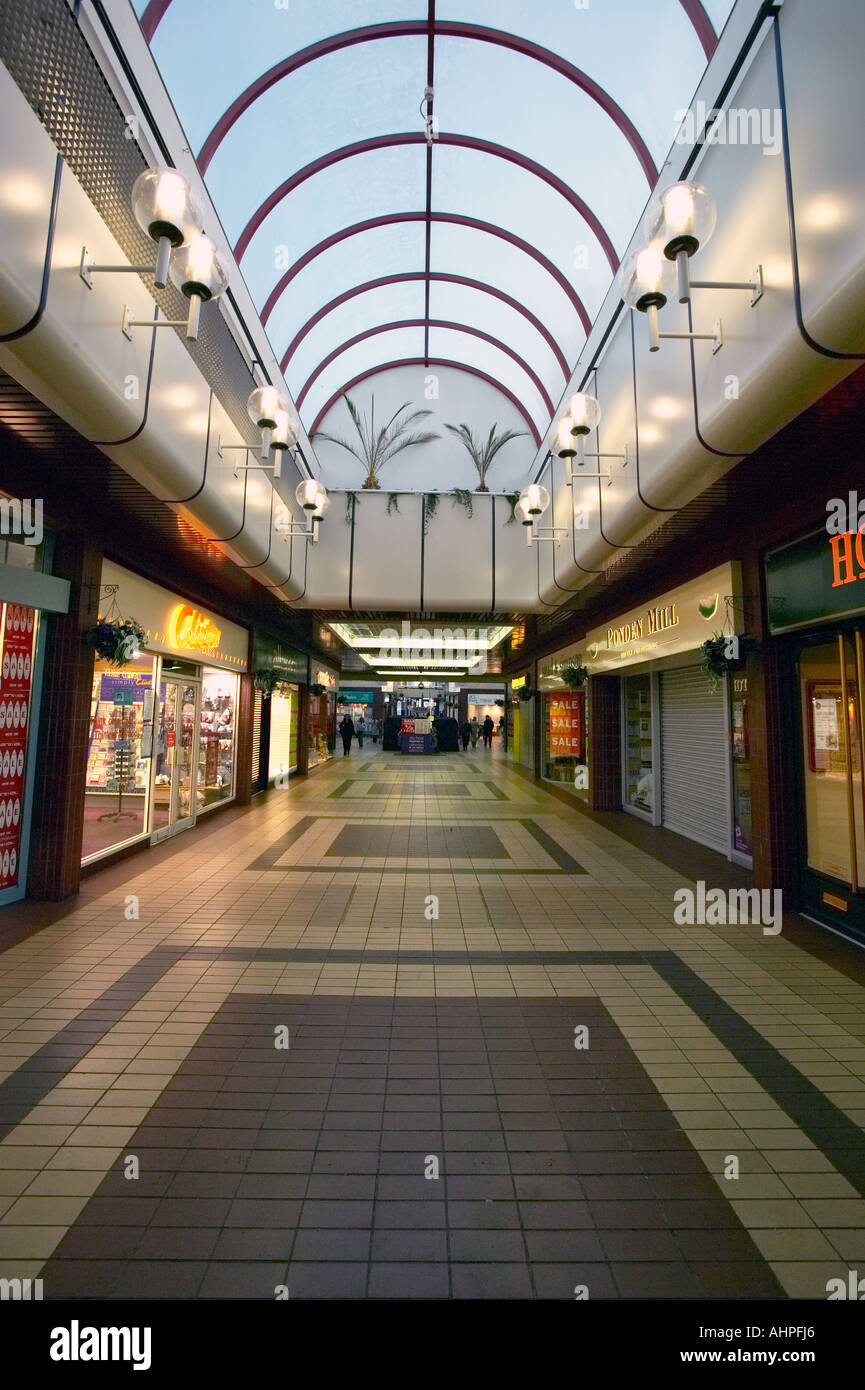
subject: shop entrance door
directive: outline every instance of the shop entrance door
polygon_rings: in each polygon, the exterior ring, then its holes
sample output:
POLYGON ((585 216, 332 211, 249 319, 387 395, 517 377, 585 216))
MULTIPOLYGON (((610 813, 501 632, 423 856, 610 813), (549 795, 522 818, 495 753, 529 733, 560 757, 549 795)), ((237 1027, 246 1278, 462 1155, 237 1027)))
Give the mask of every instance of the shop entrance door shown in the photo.
POLYGON ((865 744, 861 691, 865 690, 865 633, 856 627, 800 642, 796 656, 803 828, 802 897, 803 910, 846 933, 865 941, 865 783, 863 779, 865 744))
POLYGON ((166 675, 160 681, 154 753, 153 820, 153 844, 195 824, 197 806, 197 783, 201 696, 200 682, 166 675))

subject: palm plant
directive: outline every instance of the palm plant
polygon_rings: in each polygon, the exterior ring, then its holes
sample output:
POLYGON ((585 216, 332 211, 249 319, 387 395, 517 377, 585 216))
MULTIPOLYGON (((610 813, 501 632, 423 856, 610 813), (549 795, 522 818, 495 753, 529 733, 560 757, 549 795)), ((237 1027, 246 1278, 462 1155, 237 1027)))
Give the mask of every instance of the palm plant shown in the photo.
POLYGON ((448 423, 444 426, 461 442, 470 456, 479 476, 479 485, 476 491, 487 492, 486 477, 492 463, 500 449, 511 440, 524 434, 526 431, 506 430, 500 434, 496 433, 497 426, 493 424, 485 443, 480 436, 476 439, 468 425, 464 424, 455 425, 448 423))
POLYGON ((368 420, 346 394, 344 398, 357 434, 357 441, 342 439, 318 430, 314 437, 326 440, 346 450, 361 463, 365 470, 363 489, 380 489, 379 475, 383 466, 405 449, 430 442, 440 437, 436 433, 411 429, 417 422, 433 413, 429 410, 415 410, 406 416, 402 414, 409 409, 410 402, 403 403, 382 427, 376 428, 374 394, 371 399, 370 414, 368 420))

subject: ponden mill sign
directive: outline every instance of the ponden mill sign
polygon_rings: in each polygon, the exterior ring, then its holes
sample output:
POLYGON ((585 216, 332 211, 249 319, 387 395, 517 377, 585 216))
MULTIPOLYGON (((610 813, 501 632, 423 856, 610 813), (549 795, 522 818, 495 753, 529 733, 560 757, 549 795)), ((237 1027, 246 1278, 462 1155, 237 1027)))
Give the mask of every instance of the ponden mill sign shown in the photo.
POLYGON ((744 628, 742 608, 740 567, 738 562, 727 563, 616 618, 587 634, 584 645, 585 660, 591 674, 614 671, 628 665, 647 662, 697 650, 717 631, 742 632, 744 628))

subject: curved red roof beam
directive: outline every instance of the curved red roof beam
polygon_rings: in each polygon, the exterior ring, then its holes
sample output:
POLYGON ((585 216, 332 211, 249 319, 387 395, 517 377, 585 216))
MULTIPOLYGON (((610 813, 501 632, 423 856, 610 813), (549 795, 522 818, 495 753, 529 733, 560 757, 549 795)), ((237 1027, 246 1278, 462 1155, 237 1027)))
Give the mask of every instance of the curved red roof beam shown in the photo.
MULTIPOLYGON (((309 179, 342 161, 370 152, 407 145, 428 146, 425 132, 397 132, 369 138, 330 151, 294 173, 268 195, 252 215, 234 246, 235 259, 240 262, 252 238, 268 215, 289 195, 309 179)), ((598 218, 582 197, 561 179, 536 161, 509 147, 475 137, 453 133, 441 132, 436 136, 435 145, 466 148, 511 162, 545 182, 563 197, 587 223, 600 244, 614 273, 618 270, 619 260, 612 242, 598 218)))
MULTIPOLYGON (((430 35, 430 26, 427 20, 416 19, 368 25, 326 37, 283 59, 253 81, 220 116, 203 144, 198 156, 199 168, 204 173, 225 136, 240 117, 255 101, 277 83, 308 63, 350 46, 387 38, 430 35)), ((647 146, 634 124, 606 89, 579 68, 558 54, 519 35, 479 25, 454 21, 435 20, 432 26, 433 36, 462 38, 501 46, 548 66, 574 84, 600 106, 627 139, 651 187, 657 182, 658 172, 647 146)), ((713 37, 714 31, 698 0, 682 0, 687 12, 693 8, 700 12, 713 37)), ((142 20, 142 27, 149 42, 153 31, 148 32, 147 17, 151 5, 142 20)))
MULTIPOLYGON (((385 214, 353 224, 332 234, 311 248, 286 270, 270 294, 261 313, 262 323, 266 321, 275 304, 290 282, 318 256, 344 240, 369 230, 400 223, 428 221, 426 211, 385 214)), ((563 290, 575 309, 588 336, 591 326, 591 320, 578 294, 563 272, 538 249, 516 235, 494 224, 460 214, 431 212, 429 221, 466 226, 504 240, 529 256, 545 269, 563 290)))
MULTIPOLYGON (((503 291, 485 282, 468 277, 445 272, 431 272, 428 277, 424 271, 390 274, 354 286, 335 297, 315 312, 299 330, 291 342, 280 363, 280 371, 285 374, 289 361, 307 334, 331 312, 353 298, 386 285, 415 281, 431 281, 455 283, 487 294, 498 299, 522 315, 545 340, 553 353, 567 382, 571 370, 554 336, 536 316, 517 300, 503 291)), ((266 316, 262 314, 262 323, 266 323, 266 316)))
POLYGON ((363 330, 338 346, 319 362, 302 387, 295 400, 296 408, 300 410, 308 392, 323 370, 345 351, 362 341, 388 331, 414 327, 441 328, 465 333, 487 342, 506 354, 526 373, 540 394, 551 417, 554 413, 554 405, 539 376, 520 354, 499 339, 475 327, 454 321, 420 318, 394 321, 363 330))
POLYGON ((337 390, 319 412, 308 433, 310 440, 314 442, 314 435, 330 410, 342 396, 367 379, 391 369, 406 366, 439 366, 466 372, 484 381, 508 399, 523 418, 536 445, 540 447, 540 435, 532 418, 524 405, 502 384, 476 367, 450 359, 417 357, 398 359, 378 365, 359 374, 337 390))

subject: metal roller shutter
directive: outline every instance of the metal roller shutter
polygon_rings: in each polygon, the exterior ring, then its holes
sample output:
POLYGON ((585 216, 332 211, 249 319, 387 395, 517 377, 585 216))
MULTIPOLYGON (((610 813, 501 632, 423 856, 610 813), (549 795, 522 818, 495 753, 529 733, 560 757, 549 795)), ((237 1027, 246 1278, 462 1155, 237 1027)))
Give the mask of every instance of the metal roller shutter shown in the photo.
POLYGON ((697 665, 660 673, 662 801, 663 826, 727 855, 730 838, 728 751, 723 691, 713 692, 709 687, 705 672, 697 665))

